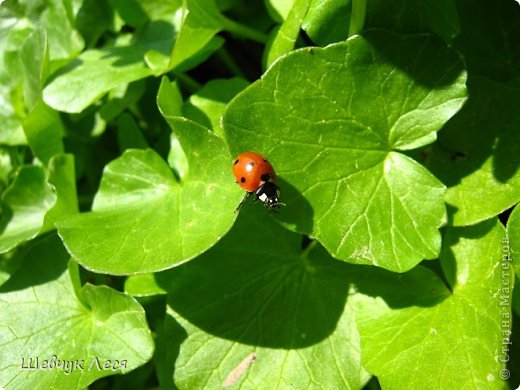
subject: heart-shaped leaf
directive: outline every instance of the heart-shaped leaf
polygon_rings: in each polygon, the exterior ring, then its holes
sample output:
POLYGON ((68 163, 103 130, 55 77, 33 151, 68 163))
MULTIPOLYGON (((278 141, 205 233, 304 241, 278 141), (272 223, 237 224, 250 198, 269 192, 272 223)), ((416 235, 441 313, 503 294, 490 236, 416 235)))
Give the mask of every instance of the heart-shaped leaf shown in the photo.
POLYGON ((444 186, 422 166, 400 152, 430 143, 447 120, 458 111, 465 99, 465 73, 459 56, 431 35, 402 36, 380 30, 373 30, 344 42, 321 49, 310 48, 297 51, 281 59, 262 78, 237 96, 229 105, 224 115, 223 125, 230 150, 235 154, 247 150, 255 150, 267 156, 282 179, 282 202, 287 204, 279 218, 296 230, 316 237, 335 257, 358 263, 372 264, 397 271, 406 271, 425 258, 434 258, 439 254, 441 239, 437 228, 445 222, 444 186))
POLYGON ((22 260, 23 267, 0 288, 0 333, 2 344, 0 351, 0 383, 8 388, 57 388, 82 389, 101 377, 130 371, 150 360, 154 349, 152 337, 147 325, 144 310, 133 298, 105 286, 84 285, 78 292, 82 296, 77 298, 67 267, 68 256, 57 236, 52 235, 33 243, 22 260))

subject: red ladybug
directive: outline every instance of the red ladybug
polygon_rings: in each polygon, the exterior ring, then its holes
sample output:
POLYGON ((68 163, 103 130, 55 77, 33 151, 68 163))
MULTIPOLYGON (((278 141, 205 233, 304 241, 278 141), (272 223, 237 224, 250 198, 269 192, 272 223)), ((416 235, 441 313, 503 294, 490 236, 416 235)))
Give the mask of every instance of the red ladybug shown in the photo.
POLYGON ((237 183, 247 192, 244 198, 235 210, 237 212, 249 196, 255 193, 255 197, 254 201, 259 200, 270 210, 280 207, 283 204, 279 202, 279 188, 275 183, 276 179, 276 175, 272 166, 264 156, 254 152, 243 152, 234 161, 233 170, 237 183))

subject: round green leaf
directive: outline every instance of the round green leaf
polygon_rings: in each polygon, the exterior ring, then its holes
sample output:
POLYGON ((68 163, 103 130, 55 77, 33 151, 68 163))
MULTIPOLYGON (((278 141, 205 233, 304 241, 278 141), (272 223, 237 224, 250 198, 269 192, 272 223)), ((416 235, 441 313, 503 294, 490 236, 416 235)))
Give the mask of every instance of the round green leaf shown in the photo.
POLYGON ((153 150, 129 150, 105 168, 99 191, 96 195, 92 212, 73 216, 58 224, 58 231, 70 253, 83 266, 96 272, 115 274, 129 274, 151 272, 166 269, 196 256, 213 245, 229 230, 236 216, 233 212, 242 195, 233 178, 230 159, 222 141, 207 129, 190 121, 167 116, 167 121, 173 128, 185 151, 190 169, 181 183, 177 182, 170 167, 153 150))
POLYGON ((143 309, 133 298, 105 286, 86 285, 80 289, 81 299, 76 296, 67 268, 68 255, 57 237, 53 235, 35 242, 23 258, 23 267, 0 288, 0 337, 2 344, 0 351, 0 383, 7 388, 17 389, 32 388, 53 388, 82 389, 101 377, 128 372, 151 359, 154 347, 143 309), (54 365, 60 359, 62 367, 50 366, 54 356, 54 365), (70 369, 63 365, 63 361, 72 362, 70 369), (29 369, 38 363, 39 369, 29 369), (108 360, 110 368, 103 368, 108 360), (126 360, 125 367, 120 366, 126 360))
POLYGON ((400 36, 383 30, 374 30, 323 49, 307 48, 289 54, 276 63, 262 78, 237 96, 229 105, 223 117, 223 125, 230 150, 235 154, 248 150, 255 150, 264 154, 270 159, 281 178, 282 201, 288 205, 279 213, 279 219, 295 230, 314 236, 337 258, 359 263, 373 264, 396 271, 404 271, 411 268, 424 258, 436 258, 441 242, 438 229, 445 221, 444 186, 423 167, 397 151, 412 149, 432 142, 445 122, 458 111, 465 100, 465 73, 460 58, 441 41, 430 35, 400 36))

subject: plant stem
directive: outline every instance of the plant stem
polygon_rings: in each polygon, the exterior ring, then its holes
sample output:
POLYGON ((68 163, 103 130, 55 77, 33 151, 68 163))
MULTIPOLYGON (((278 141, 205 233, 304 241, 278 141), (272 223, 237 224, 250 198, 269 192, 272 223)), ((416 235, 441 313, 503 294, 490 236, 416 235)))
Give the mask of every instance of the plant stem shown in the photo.
POLYGON ((224 30, 238 35, 245 38, 252 40, 261 44, 267 44, 268 35, 247 26, 243 25, 225 17, 222 18, 222 23, 224 30))
POLYGON ((360 33, 363 29, 365 21, 366 12, 367 4, 366 0, 352 0, 352 9, 350 21, 349 33, 349 37, 356 34, 360 33))

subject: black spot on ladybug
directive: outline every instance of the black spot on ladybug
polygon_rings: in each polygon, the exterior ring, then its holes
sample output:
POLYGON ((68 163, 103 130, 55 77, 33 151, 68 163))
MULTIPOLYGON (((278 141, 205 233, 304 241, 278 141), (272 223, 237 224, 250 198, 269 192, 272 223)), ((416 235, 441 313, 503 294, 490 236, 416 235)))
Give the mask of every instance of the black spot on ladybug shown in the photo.
POLYGON ((239 161, 239 159, 237 159, 234 161, 234 165, 236 165, 239 161))
POLYGON ((242 182, 240 183, 245 183, 246 182, 246 178, 245 177, 241 177, 240 181, 242 182))
POLYGON ((264 158, 263 161, 267 163, 268 163, 268 160, 264 158))
POLYGON ((261 175, 261 180, 265 182, 269 181, 270 179, 270 175, 268 173, 264 173, 266 174, 261 175))

